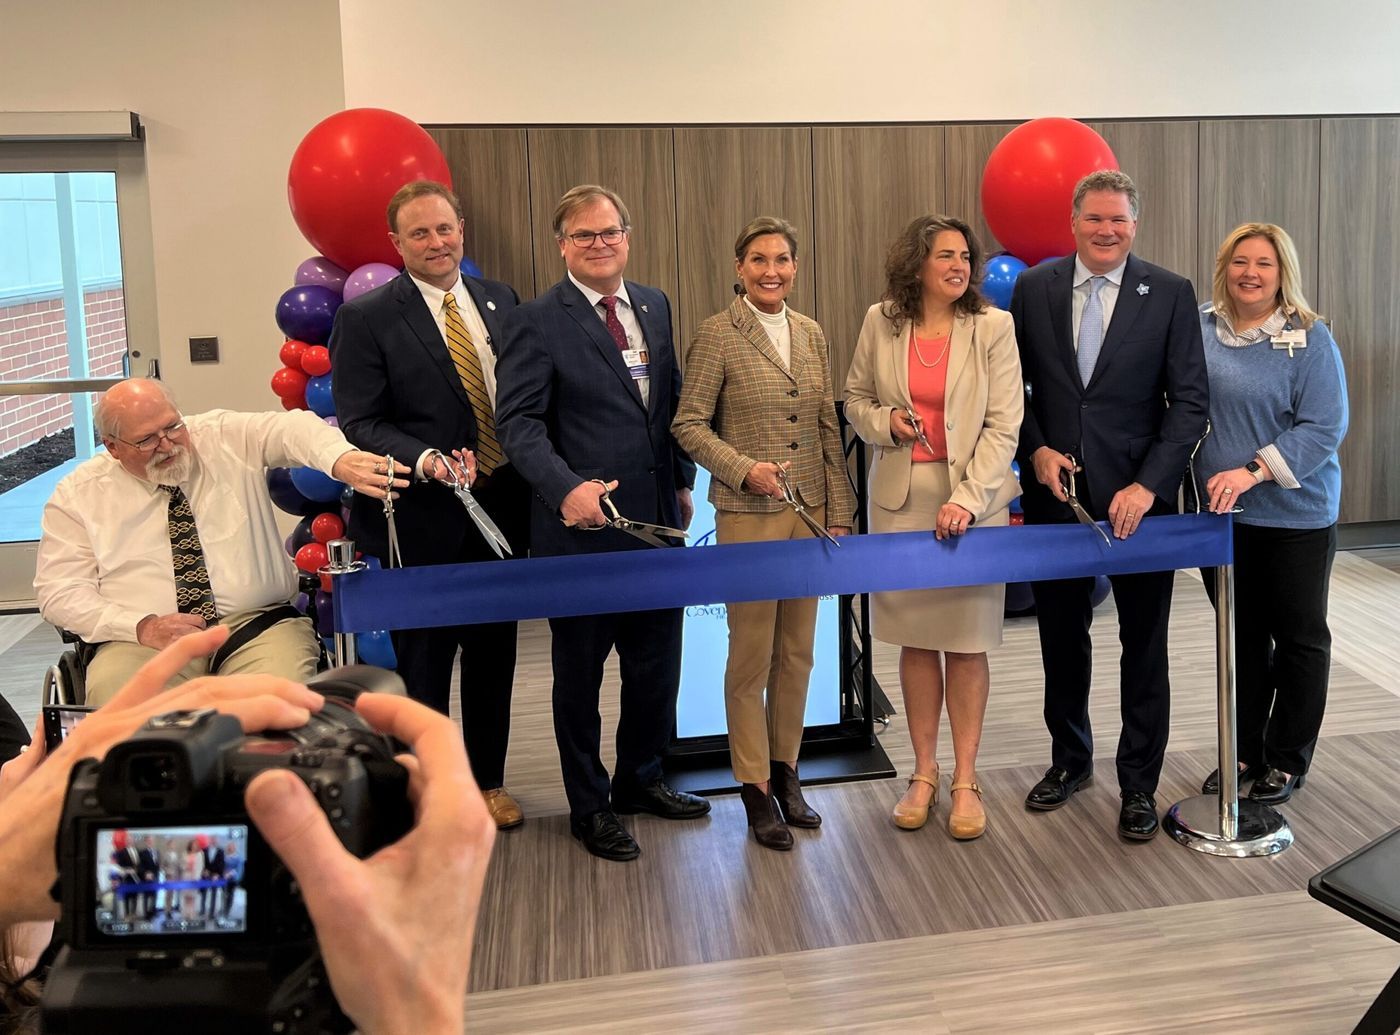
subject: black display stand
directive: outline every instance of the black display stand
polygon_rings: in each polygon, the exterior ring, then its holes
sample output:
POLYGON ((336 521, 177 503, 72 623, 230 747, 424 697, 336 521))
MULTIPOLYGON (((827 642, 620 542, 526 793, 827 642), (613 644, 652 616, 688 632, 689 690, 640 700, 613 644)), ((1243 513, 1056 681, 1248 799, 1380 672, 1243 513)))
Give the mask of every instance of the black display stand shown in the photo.
MULTIPOLYGON (((885 724, 893 709, 873 678, 868 661, 872 658, 868 595, 838 597, 840 716, 839 722, 804 729, 800 768, 803 785, 894 777, 896 771, 875 736, 876 723, 885 724)), ((665 767, 667 781, 675 788, 701 794, 730 793, 738 789, 731 770, 726 736, 680 738, 673 734, 665 767)), ((848 470, 854 471, 853 486, 856 501, 855 532, 865 532, 867 465, 865 446, 847 425, 842 404, 836 405, 848 470)))

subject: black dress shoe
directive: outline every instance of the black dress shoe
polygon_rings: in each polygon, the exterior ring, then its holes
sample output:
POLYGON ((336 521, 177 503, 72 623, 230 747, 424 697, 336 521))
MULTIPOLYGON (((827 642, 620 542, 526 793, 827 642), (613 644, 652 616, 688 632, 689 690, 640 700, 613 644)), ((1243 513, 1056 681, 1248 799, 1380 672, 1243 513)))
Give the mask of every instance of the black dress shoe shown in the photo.
POLYGON ((1042 780, 1033 787, 1026 798, 1026 805, 1030 808, 1045 811, 1055 810, 1065 805, 1070 796, 1081 787, 1089 785, 1092 781, 1092 768, 1079 774, 1071 774, 1061 767, 1053 766, 1046 771, 1042 780))
POLYGON ((593 855, 612 861, 628 861, 636 859, 640 854, 640 848, 637 843, 623 827, 615 814, 609 811, 597 811, 581 819, 571 819, 571 832, 593 855))
POLYGON ((1295 788, 1301 788, 1305 782, 1305 774, 1301 773, 1291 776, 1271 766, 1263 775, 1257 778, 1248 796, 1251 800, 1264 804, 1281 804, 1289 800, 1295 788))
MULTIPOLYGON (((1242 788, 1247 781, 1256 780, 1266 772, 1266 767, 1261 765, 1249 764, 1238 772, 1238 785, 1242 788)), ((1220 785, 1219 768, 1211 772, 1202 785, 1201 790, 1203 795, 1218 795, 1220 791, 1220 785)))
POLYGON ((797 772, 785 763, 775 760, 770 763, 771 781, 770 785, 783 817, 785 823, 790 826, 805 828, 818 828, 821 824, 822 818, 806 801, 803 796, 797 772))
POLYGON ((1146 841, 1152 839, 1158 831, 1159 823, 1153 799, 1143 792, 1123 792, 1117 831, 1122 837, 1132 840, 1146 841))
POLYGON ((669 819, 691 819, 703 816, 710 812, 711 804, 706 798, 673 789, 662 780, 658 779, 647 785, 629 787, 615 783, 612 790, 612 802, 614 811, 621 814, 630 814, 643 812, 669 819))
POLYGON ((780 851, 790 850, 793 845, 793 835, 784 823, 777 802, 771 794, 765 792, 756 785, 746 783, 741 785, 741 801, 745 807, 747 821, 756 841, 763 847, 780 851))

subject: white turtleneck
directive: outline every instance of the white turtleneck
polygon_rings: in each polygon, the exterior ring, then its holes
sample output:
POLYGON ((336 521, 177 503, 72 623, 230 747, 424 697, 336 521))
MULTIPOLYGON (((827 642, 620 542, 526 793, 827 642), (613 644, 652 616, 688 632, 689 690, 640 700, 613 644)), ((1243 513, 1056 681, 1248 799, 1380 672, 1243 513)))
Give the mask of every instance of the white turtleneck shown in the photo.
POLYGON ((744 301, 758 318, 779 356, 785 370, 789 370, 791 362, 791 336, 786 306, 774 315, 758 309, 745 295, 744 301))

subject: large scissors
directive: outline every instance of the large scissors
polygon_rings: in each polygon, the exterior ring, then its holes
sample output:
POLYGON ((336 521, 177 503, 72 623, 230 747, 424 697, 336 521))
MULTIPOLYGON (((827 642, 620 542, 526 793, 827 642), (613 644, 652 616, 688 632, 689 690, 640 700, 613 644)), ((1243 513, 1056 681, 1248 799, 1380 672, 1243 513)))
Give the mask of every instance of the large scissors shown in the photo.
POLYGON ((1066 495, 1066 500, 1078 520, 1083 524, 1094 529, 1099 535, 1107 546, 1112 547, 1112 540, 1100 525, 1094 521, 1077 498, 1075 482, 1075 471, 1080 469, 1072 455, 1066 454, 1072 467, 1060 469, 1060 480, 1066 495))
POLYGON ((841 544, 822 524, 818 522, 809 514, 788 480, 787 469, 779 467, 777 478, 781 493, 781 500, 793 509, 812 531, 833 545, 839 548, 841 544))
POLYGON ((612 501, 606 482, 601 479, 591 479, 604 488, 598 502, 604 514, 605 524, 601 526, 582 526, 586 530, 598 530, 605 527, 611 527, 627 533, 653 546, 661 547, 674 545, 661 538, 663 536, 684 540, 688 539, 688 532, 670 527, 628 519, 622 516, 612 501))
POLYGON ((915 429, 917 440, 930 454, 936 455, 922 427, 922 420, 915 409, 912 404, 905 407, 911 424, 915 429))
POLYGON ((473 495, 464 479, 459 478, 455 470, 439 450, 433 450, 428 455, 428 461, 441 460, 447 473, 446 483, 465 508, 468 515, 480 531, 487 543, 500 559, 513 554, 510 544, 505 536, 473 495))
POLYGON ((392 456, 386 456, 386 465, 387 477, 383 502, 383 513, 386 525, 387 538, 388 568, 403 568, 402 556, 396 530, 393 496, 395 473, 395 462, 392 456))

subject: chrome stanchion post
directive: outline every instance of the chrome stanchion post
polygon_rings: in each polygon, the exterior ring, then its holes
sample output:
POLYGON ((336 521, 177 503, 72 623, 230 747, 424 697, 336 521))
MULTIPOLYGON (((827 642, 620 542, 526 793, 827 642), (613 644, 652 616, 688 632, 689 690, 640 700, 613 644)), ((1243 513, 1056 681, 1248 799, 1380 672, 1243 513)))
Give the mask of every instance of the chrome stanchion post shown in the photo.
MULTIPOLYGON (((365 569, 365 563, 355 559, 355 545, 352 539, 335 539, 326 544, 330 563, 318 570, 318 574, 334 576, 365 569)), ((355 640, 354 634, 335 631, 333 635, 333 661, 338 666, 355 664, 357 660, 355 640)))
POLYGON ((1285 850, 1294 841, 1291 829, 1279 811, 1258 802, 1239 798, 1237 750, 1233 600, 1233 564, 1215 568, 1219 790, 1218 798, 1204 795, 1187 798, 1169 808, 1162 825, 1175 840, 1193 850, 1218 856, 1251 857, 1271 855, 1285 850))

